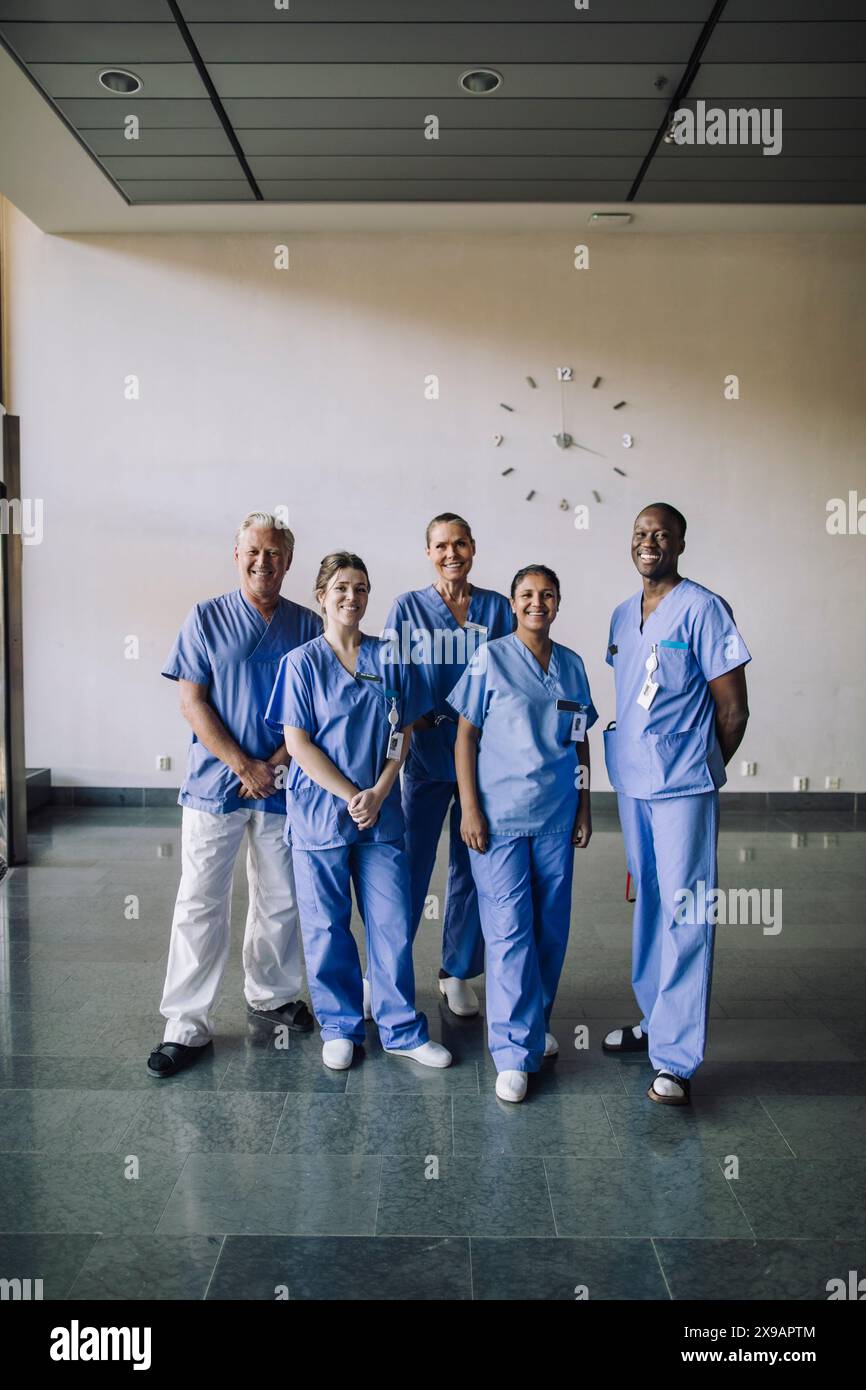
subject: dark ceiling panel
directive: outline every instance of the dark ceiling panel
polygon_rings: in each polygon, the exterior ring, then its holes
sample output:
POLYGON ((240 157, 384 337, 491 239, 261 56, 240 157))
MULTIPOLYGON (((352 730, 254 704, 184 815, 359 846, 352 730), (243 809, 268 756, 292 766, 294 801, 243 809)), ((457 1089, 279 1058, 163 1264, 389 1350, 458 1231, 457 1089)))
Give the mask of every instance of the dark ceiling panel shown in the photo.
MULTIPOLYGON (((427 0, 291 0, 290 10, 278 10, 268 1, 251 6, 250 0, 179 0, 180 8, 187 23, 234 21, 245 26, 256 23, 299 25, 307 22, 348 24, 354 22, 379 23, 405 23, 434 21, 438 23, 483 23, 492 27, 509 23, 561 23, 566 15, 575 26, 588 26, 600 21, 637 23, 647 19, 648 0, 593 0, 588 10, 577 12, 568 0, 436 0, 435 7, 427 0)), ((652 0, 652 17, 655 22, 704 22, 712 9, 713 0, 652 0)))
POLYGON ((201 181, 187 180, 175 181, 145 180, 125 180, 122 186, 129 200, 134 203, 247 202, 254 201, 254 195, 248 183, 242 180, 201 181))
POLYGON ((438 142, 425 141, 420 126, 407 130, 398 129, 252 130, 238 131, 247 158, 255 156, 338 155, 347 156, 412 156, 425 159, 445 155, 510 156, 631 156, 640 160, 646 152, 648 134, 641 130, 444 130, 438 142))
POLYGON ((128 24, 60 23, 56 24, 12 23, 4 25, 4 33, 20 57, 27 63, 96 63, 126 66, 132 64, 188 61, 189 55, 177 27, 172 22, 128 24))
MULTIPOLYGON (((495 101, 469 101, 462 97, 437 98, 436 111, 443 129, 640 129, 652 134, 665 116, 668 103, 662 98, 550 98, 499 99, 495 101)), ((422 130, 430 108, 428 99, 410 98, 224 98, 224 106, 236 130, 257 129, 299 129, 370 128, 422 130)))
MULTIPOLYGON (((834 132, 866 130, 866 98, 843 97, 836 99, 830 98, 778 99, 776 103, 783 110, 783 124, 785 131, 796 129, 834 132)), ((721 97, 715 93, 704 98, 707 108, 721 108, 726 110, 744 105, 742 97, 735 98, 731 96, 721 97)), ((694 111, 697 101, 690 96, 681 105, 694 111)))
MULTIPOLYGON (((745 145, 704 147, 704 153, 714 159, 755 159, 775 162, 784 157, 822 157, 837 158, 851 156, 862 157, 866 148, 866 131, 854 129, 806 129, 790 128, 787 119, 787 108, 783 105, 782 136, 782 152, 777 156, 764 156, 761 145, 745 145)), ((694 149, 661 143, 656 157, 668 162, 693 157, 694 149)), ((731 103, 712 103, 725 110, 731 103)))
POLYGON ((730 23, 717 25, 706 47, 702 62, 710 63, 827 63, 863 61, 866 57, 866 23, 824 23, 821 16, 811 23, 787 23, 773 24, 754 22, 739 24, 730 23))
POLYGON ((142 21, 166 22, 171 20, 171 13, 166 0, 0 0, 0 26, 6 21, 57 22, 94 22, 107 24, 142 21))
POLYGON ((689 93, 692 98, 704 98, 712 92, 725 91, 729 96, 759 104, 773 98, 863 96, 866 89, 866 67, 857 63, 787 63, 703 64, 689 93))
POLYGON ((646 177, 650 182, 654 179, 685 181, 711 180, 718 183, 754 180, 760 182, 826 182, 836 184, 852 181, 866 183, 866 157, 851 157, 842 155, 831 157, 789 157, 783 153, 776 156, 743 155, 737 147, 718 148, 698 154, 680 149, 678 158, 665 160, 662 168, 658 159, 654 161, 646 177))
POLYGON ((629 191, 629 182, 603 181, 569 183, 542 181, 496 181, 479 182, 473 179, 433 182, 425 180, 413 181, 398 180, 376 181, 311 182, 290 180, 267 182, 261 187, 266 200, 293 202, 346 201, 405 201, 508 202, 538 201, 549 202, 624 201, 629 191))
POLYGON ((645 179, 635 202, 642 203, 673 203, 696 204, 709 203, 732 204, 746 203, 753 204, 769 203, 778 204, 862 204, 866 199, 866 183, 810 183, 794 182, 762 183, 758 181, 734 182, 664 182, 645 179))
POLYGON ((173 180, 189 181, 202 180, 210 182, 236 179, 239 171, 236 156, 187 156, 178 154, 167 156, 139 154, 132 156, 106 156, 102 162, 119 183, 123 184, 126 179, 173 180))
POLYGON ((589 24, 449 24, 428 22, 417 24, 303 24, 191 25, 191 34, 208 67, 220 63, 382 63, 453 64, 459 70, 476 64, 647 63, 686 63, 702 27, 695 24, 589 24))
POLYGON ((250 163, 257 182, 266 181, 324 178, 329 181, 378 179, 415 180, 464 179, 505 181, 509 180, 584 181, 601 177, 626 181, 635 177, 640 163, 640 157, 579 158, 488 156, 450 156, 440 153, 416 158, 364 156, 286 157, 252 157, 250 163))
MULTIPOLYGON (((140 116, 143 129, 156 128, 179 130, 185 128, 221 128, 218 116, 211 102, 207 98, 163 99, 152 97, 132 102, 132 111, 140 116)), ((102 129, 110 132, 120 129, 131 103, 115 96, 114 104, 103 96, 84 98, 57 99, 56 105, 79 131, 102 129)))
POLYGON ((813 22, 830 21, 857 21, 863 18, 863 0, 817 0, 770 0, 728 0, 720 20, 721 24, 732 22, 766 21, 781 24, 791 21, 813 22))
POLYGON ((121 129, 81 128, 80 133, 94 153, 100 156, 122 156, 130 159, 157 155, 174 156, 181 150, 185 156, 202 155, 231 155, 234 162, 234 156, 230 142, 222 128, 158 128, 146 123, 141 126, 139 140, 128 140, 121 129))
POLYGON ((124 113, 141 109, 147 101, 155 97, 185 97, 204 98, 207 92, 193 63, 178 62, 170 64, 138 64, 135 73, 142 78, 143 90, 133 96, 122 96, 102 89, 98 83, 98 76, 104 64, 31 64, 29 70, 48 94, 55 98, 86 97, 102 100, 124 108, 124 113))
POLYGON ((729 0, 719 16, 713 0, 608 0, 577 12, 568 0, 419 0, 292 0, 288 11, 263 0, 0 0, 0 38, 124 195, 136 203, 273 199, 291 201, 551 201, 838 202, 862 201, 866 179, 866 0, 729 0), (752 145, 682 147, 662 142, 663 126, 675 99, 681 104, 782 110, 783 152, 770 158, 752 145), (488 97, 461 92, 457 78, 468 67, 486 65, 500 71, 504 85, 488 97), (143 90, 120 97, 97 86, 98 73, 106 66, 129 67, 142 78, 143 90), (139 140, 125 139, 125 118, 134 113, 140 120, 139 140), (439 118, 438 140, 424 139, 429 115, 439 118))
MULTIPOLYGON (((421 94, 429 99, 453 97, 458 89, 458 64, 306 64, 210 64, 208 69, 221 98, 264 96, 289 97, 412 97, 421 94)), ((501 67, 504 94, 515 97, 652 96, 659 67, 651 64, 614 65, 523 64, 501 67)), ((675 90, 683 68, 676 64, 667 64, 664 69, 671 93, 675 90)), ((466 104, 498 100, 496 92, 491 97, 461 96, 466 104)))

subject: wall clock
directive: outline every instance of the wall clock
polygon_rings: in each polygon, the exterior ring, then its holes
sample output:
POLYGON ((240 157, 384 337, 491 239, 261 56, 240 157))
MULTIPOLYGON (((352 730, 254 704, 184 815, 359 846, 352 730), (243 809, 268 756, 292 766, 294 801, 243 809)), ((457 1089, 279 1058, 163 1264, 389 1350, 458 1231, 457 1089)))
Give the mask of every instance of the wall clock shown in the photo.
MULTIPOLYGON (((624 399, 612 397, 605 387, 604 379, 598 375, 581 386, 570 366, 556 367, 554 378, 548 384, 555 389, 547 393, 545 434, 547 447, 598 461, 594 466, 593 475, 597 481, 605 464, 618 476, 627 477, 626 471, 618 462, 610 462, 618 450, 631 450, 635 444, 635 435, 629 430, 622 430, 621 425, 628 422, 628 415, 620 415, 607 452, 591 447, 587 441, 586 418, 592 408, 593 415, 597 415, 599 406, 605 411, 617 412, 628 411, 629 403, 624 399), (591 397, 590 392, 598 392, 597 397, 591 397)), ((515 463, 500 469, 501 476, 519 478, 525 471, 529 484, 538 481, 537 464, 532 473, 515 463)), ((520 433, 497 433, 493 435, 494 448, 521 444, 520 433)), ((498 407, 510 416, 523 416, 525 409, 501 400, 498 407)), ((540 394, 544 388, 536 377, 526 376, 527 389, 540 394)), ((539 489, 531 484, 524 495, 527 502, 543 495, 539 489)), ((571 511, 571 504, 564 495, 557 504, 562 511, 571 511)), ((596 502, 602 502, 602 496, 594 487, 591 491, 596 502)), ((597 437, 597 428, 593 420, 593 439, 597 437)))

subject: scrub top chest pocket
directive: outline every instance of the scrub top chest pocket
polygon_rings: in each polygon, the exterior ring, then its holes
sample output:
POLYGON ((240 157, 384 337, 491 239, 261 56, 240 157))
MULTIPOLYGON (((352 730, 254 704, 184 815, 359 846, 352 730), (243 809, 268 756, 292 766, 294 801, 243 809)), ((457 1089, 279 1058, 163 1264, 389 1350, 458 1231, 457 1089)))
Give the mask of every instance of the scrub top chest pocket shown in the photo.
POLYGON ((691 653, 688 643, 682 640, 659 640, 656 649, 658 667, 654 678, 664 690, 674 693, 680 693, 687 687, 691 664, 691 653))
POLYGON ((556 709, 568 717, 566 727, 570 730, 567 737, 569 742, 584 742, 587 729, 588 707, 576 701, 565 699, 556 699, 556 709))

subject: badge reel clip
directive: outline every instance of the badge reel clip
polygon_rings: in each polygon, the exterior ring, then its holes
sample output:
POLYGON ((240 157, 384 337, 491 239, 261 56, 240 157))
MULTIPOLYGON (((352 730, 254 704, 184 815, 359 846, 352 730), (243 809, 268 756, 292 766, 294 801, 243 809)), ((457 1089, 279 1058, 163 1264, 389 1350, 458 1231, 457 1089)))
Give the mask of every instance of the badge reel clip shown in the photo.
POLYGON ((657 645, 653 644, 650 656, 646 659, 645 666, 647 675, 637 698, 638 705, 645 709, 649 710, 660 687, 658 682, 653 680, 653 676, 659 665, 657 650, 657 645))
POLYGON ((397 691, 385 691, 386 696, 391 702, 391 707, 387 716, 389 730, 386 759, 397 761, 401 758, 404 734, 397 729, 399 718, 397 707, 397 691))

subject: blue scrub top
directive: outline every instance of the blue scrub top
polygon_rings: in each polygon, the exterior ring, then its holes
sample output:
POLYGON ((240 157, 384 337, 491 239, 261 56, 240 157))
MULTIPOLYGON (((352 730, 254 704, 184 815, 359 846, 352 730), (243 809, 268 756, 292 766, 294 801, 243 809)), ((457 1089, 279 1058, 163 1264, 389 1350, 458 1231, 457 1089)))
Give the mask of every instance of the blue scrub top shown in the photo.
POLYGON ((575 742, 571 739, 574 711, 557 710, 558 699, 578 704, 585 709, 587 730, 598 720, 581 656, 554 642, 547 674, 520 638, 513 634, 488 644, 485 652, 476 657, 448 697, 453 708, 481 731, 478 747, 477 778, 478 797, 491 834, 522 836, 559 833, 572 830, 579 802, 579 791, 575 784, 578 765, 575 742))
POLYGON ((715 731, 715 705, 708 682, 751 661, 751 656, 735 624, 731 607, 722 597, 685 578, 668 593, 641 628, 641 591, 618 606, 612 616, 606 660, 615 670, 617 729, 605 732, 605 752, 608 775, 614 789, 634 798, 652 800, 705 793, 725 784, 726 774, 715 731), (645 664, 655 646, 659 665, 652 678, 660 687, 647 711, 636 702, 648 674, 645 664))
POLYGON ((476 650, 485 643, 509 634, 514 630, 514 616, 508 599, 502 594, 473 586, 465 628, 461 627, 433 584, 424 588, 402 594, 396 598, 387 617, 382 637, 392 643, 393 659, 408 664, 425 675, 427 686, 427 703, 420 712, 446 716, 435 728, 414 731, 405 774, 415 779, 455 782, 454 748, 457 728, 457 714, 448 701, 449 694, 465 670, 476 650))
MULTIPOLYGON (((324 636, 319 637, 285 656, 281 661, 265 717, 272 730, 283 732, 284 726, 302 729, 359 791, 373 787, 385 766, 392 704, 388 691, 397 693, 398 730, 411 723, 423 713, 425 693, 408 668, 388 663, 389 647, 377 637, 363 636, 354 677, 345 669, 324 636)), ((355 824, 344 801, 316 783, 293 760, 287 787, 286 841, 299 849, 319 850, 372 841, 397 841, 402 837, 404 826, 398 777, 384 803, 375 826, 361 832, 355 824)))
MULTIPOLYGON (((187 617, 161 674, 172 680, 182 679, 209 686, 208 700, 232 737, 249 757, 265 760, 271 756, 279 742, 265 722, 264 714, 279 663, 285 653, 316 636, 321 630, 321 620, 311 611, 281 596, 269 624, 237 590, 196 605, 187 617)), ((281 789, 269 798, 253 800, 239 797, 237 775, 193 735, 189 744, 187 772, 178 800, 185 807, 220 814, 247 809, 285 814, 285 792, 281 789)))

